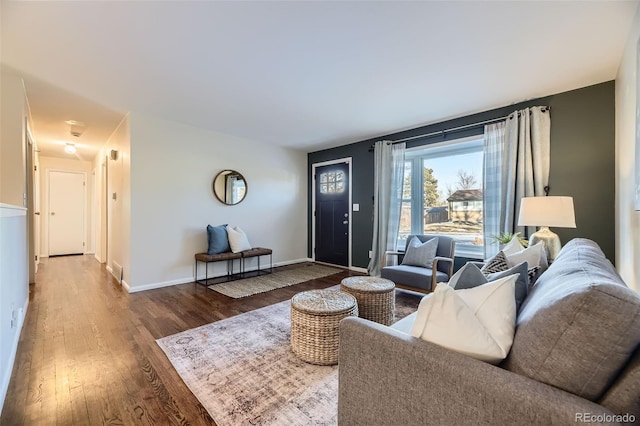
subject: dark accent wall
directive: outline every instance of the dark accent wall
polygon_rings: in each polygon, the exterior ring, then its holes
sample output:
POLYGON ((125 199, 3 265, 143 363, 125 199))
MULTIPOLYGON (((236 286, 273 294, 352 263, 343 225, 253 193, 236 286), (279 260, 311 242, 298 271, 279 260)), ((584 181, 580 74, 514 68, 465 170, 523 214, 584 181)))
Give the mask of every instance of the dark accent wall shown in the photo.
MULTIPOLYGON (((537 105, 551 106, 551 132, 550 195, 565 195, 574 197, 577 229, 553 228, 564 244, 574 237, 588 238, 597 242, 610 260, 615 260, 615 91, 614 80, 592 86, 499 108, 481 113, 397 133, 385 135, 355 143, 308 154, 308 188, 309 192, 308 241, 308 252, 311 257, 311 232, 312 220, 311 199, 312 189, 311 172, 312 164, 347 157, 352 157, 352 202, 360 204, 360 211, 352 213, 352 266, 366 268, 369 262, 368 253, 371 248, 373 223, 373 192, 374 188, 373 153, 370 148, 377 140, 394 140, 471 124, 505 116, 516 110, 537 105)), ((408 148, 476 135, 483 134, 483 126, 407 142, 408 148)))

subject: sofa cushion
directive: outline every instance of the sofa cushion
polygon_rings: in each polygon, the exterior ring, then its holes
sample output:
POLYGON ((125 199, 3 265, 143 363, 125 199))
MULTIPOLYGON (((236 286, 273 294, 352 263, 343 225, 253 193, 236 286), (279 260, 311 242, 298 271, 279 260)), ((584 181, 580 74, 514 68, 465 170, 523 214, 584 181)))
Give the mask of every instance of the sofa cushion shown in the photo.
POLYGON ((640 419, 640 345, 625 368, 599 402, 603 406, 618 414, 623 415, 628 413, 634 415, 636 419, 640 419))
POLYGON ((608 388, 625 365, 640 341, 640 295, 627 288, 613 267, 596 244, 590 240, 574 239, 566 245, 546 272, 541 275, 522 307, 517 319, 517 329, 511 351, 503 366, 509 370, 596 402, 608 388))
POLYGON ((228 239, 227 230, 226 228, 228 226, 226 225, 215 226, 207 225, 208 247, 207 254, 212 255, 231 251, 230 250, 229 241, 228 239))

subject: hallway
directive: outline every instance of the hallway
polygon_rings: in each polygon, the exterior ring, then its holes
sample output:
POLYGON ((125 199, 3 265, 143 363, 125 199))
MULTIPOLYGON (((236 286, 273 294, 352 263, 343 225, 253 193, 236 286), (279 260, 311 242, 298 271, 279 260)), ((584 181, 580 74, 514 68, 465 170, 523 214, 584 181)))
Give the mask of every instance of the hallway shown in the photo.
POLYGON ((0 425, 15 425, 56 424, 61 425, 142 424, 209 425, 214 423, 208 414, 184 384, 156 343, 156 339, 288 299, 300 291, 337 285, 349 272, 245 298, 234 300, 196 284, 185 284, 132 294, 128 294, 93 257, 86 255, 43 259, 34 285, 30 286, 29 305, 3 410, 0 425))

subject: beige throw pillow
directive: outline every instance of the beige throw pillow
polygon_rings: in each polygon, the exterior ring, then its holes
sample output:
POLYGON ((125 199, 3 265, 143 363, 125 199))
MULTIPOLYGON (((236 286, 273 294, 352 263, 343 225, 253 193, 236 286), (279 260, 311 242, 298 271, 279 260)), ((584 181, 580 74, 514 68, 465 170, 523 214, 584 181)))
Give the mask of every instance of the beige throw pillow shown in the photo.
POLYGON ((517 273, 471 289, 455 290, 445 283, 439 283, 432 294, 424 297, 421 302, 411 331, 411 335, 485 362, 496 364, 506 358, 513 342, 516 316, 515 289, 517 273))

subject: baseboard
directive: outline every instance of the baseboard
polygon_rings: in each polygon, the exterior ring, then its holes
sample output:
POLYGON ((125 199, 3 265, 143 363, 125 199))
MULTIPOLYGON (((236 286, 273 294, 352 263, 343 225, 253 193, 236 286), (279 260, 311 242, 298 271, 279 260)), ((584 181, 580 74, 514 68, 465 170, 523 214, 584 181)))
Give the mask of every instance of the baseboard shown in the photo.
POLYGON ((124 287, 127 292, 129 293, 133 292, 131 290, 131 288, 127 282, 123 279, 121 283, 122 287, 124 287))
POLYGON ((110 274, 114 274, 113 273, 111 266, 107 265, 106 266, 107 273, 108 271, 110 274))
MULTIPOLYGON (((132 287, 124 281, 122 283, 123 287, 125 287, 129 293, 133 293, 143 291, 161 288, 170 286, 195 282, 195 276, 186 277, 178 279, 132 287)), ((283 266, 312 261, 310 258, 302 258, 300 259, 296 259, 284 261, 276 262, 273 263, 273 267, 283 266)), ((257 270, 257 264, 256 267, 249 268, 244 272, 249 272, 257 270)), ((261 269, 265 269, 265 265, 261 261, 261 269)), ((217 278, 209 276, 209 279, 217 278)), ((270 266, 267 262, 266 267, 270 266)), ((204 279, 203 275, 200 279, 204 279)), ((109 267, 107 267, 108 271, 109 267)))
POLYGON ((96 254, 95 253, 94 257, 98 262, 102 264, 102 263, 106 263, 104 262, 103 262, 101 258, 96 254))
POLYGON ((365 268, 351 266, 350 268, 349 266, 349 270, 356 272, 365 273, 363 274, 368 274, 368 270, 365 268))
POLYGON ((2 411, 4 403, 6 397, 15 361, 20 337, 26 316, 29 302, 28 296, 23 306, 21 314, 18 318, 18 325, 15 336, 10 348, 11 352, 5 375, 2 380, 0 391, 0 414, 2 411))
POLYGON ((175 285, 189 283, 193 283, 195 277, 191 276, 187 277, 168 281, 148 284, 145 285, 132 287, 127 283, 123 280, 123 287, 125 287, 129 293, 132 293, 149 290, 161 288, 175 285))

